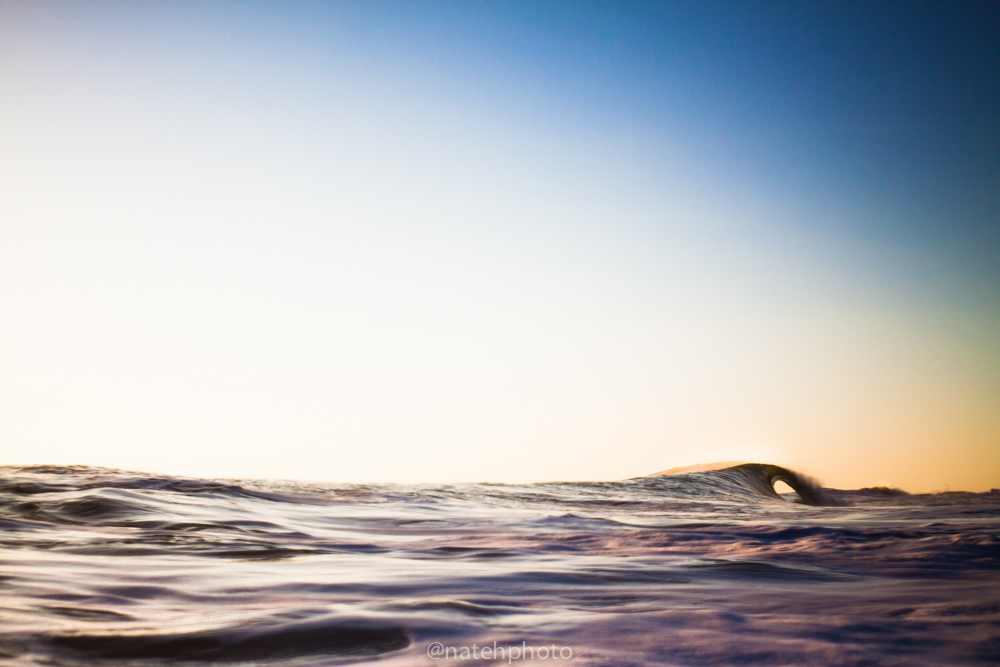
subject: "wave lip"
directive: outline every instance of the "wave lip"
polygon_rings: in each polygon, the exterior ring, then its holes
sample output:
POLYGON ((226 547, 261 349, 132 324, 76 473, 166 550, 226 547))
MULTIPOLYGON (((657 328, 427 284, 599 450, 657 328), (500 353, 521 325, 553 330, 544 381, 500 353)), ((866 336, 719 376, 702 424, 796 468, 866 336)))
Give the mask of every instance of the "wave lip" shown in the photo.
POLYGON ((693 475, 719 477, 735 482, 753 491, 769 497, 781 498, 774 489, 775 482, 784 482, 796 492, 804 504, 815 506, 834 504, 818 483, 804 474, 773 464, 730 462, 711 463, 670 469, 649 475, 649 477, 658 477, 678 475, 693 475))

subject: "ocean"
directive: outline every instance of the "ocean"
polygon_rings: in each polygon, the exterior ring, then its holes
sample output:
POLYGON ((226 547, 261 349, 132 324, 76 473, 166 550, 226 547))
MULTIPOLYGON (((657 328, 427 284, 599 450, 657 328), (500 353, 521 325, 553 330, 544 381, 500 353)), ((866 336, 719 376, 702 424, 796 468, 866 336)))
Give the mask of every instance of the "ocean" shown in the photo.
POLYGON ((749 464, 615 482, 439 485, 328 484, 251 480, 205 480, 85 467, 1 467, 0 474, 0 663, 6 665, 316 665, 371 664, 388 666, 533 664, 582 665, 1000 665, 1000 492, 913 494, 883 488, 841 492, 816 486, 803 476, 772 466, 749 464), (776 478, 791 482, 800 494, 778 495, 770 485, 776 478))

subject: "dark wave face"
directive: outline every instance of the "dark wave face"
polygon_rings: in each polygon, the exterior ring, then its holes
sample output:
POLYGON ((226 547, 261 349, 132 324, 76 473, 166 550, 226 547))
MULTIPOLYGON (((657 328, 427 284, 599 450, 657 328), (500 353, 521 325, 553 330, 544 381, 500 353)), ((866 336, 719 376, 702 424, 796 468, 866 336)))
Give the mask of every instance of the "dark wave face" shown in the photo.
POLYGON ((745 464, 717 470, 598 483, 419 485, 343 485, 186 479, 81 467, 0 467, 0 663, 12 665, 314 665, 376 663, 383 665, 510 664, 545 646, 530 664, 621 665, 991 665, 1000 661, 1000 492, 910 495, 885 489, 846 491, 823 489, 802 475, 776 466, 745 464), (798 493, 781 496, 772 487, 783 480, 798 493), (434 656, 435 646, 454 651, 434 656))

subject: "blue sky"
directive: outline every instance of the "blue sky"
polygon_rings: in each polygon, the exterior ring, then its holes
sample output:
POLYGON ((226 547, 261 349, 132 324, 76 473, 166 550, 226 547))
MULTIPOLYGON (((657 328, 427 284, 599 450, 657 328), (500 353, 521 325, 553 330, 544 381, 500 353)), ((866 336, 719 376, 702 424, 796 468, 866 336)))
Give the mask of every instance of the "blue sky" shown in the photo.
POLYGON ((989 3, 520 3, 139 3, 6 3, 0 10, 0 118, 3 312, 0 433, 9 462, 87 463, 191 474, 389 481, 593 479, 623 477, 722 458, 773 459, 847 486, 882 482, 920 488, 997 486, 1000 467, 1000 91, 999 9, 989 3))

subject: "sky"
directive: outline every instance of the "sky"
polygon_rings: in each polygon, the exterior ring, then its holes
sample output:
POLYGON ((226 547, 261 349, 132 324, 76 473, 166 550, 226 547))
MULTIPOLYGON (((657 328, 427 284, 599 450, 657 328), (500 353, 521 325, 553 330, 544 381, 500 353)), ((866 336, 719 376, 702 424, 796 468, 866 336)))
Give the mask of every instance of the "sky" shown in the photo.
POLYGON ((916 491, 1000 488, 1000 57, 998 4, 976 2, 9 2, 0 3, 0 464, 86 464, 182 475, 378 482, 613 480, 719 459, 788 465, 841 489, 885 484, 916 491))

